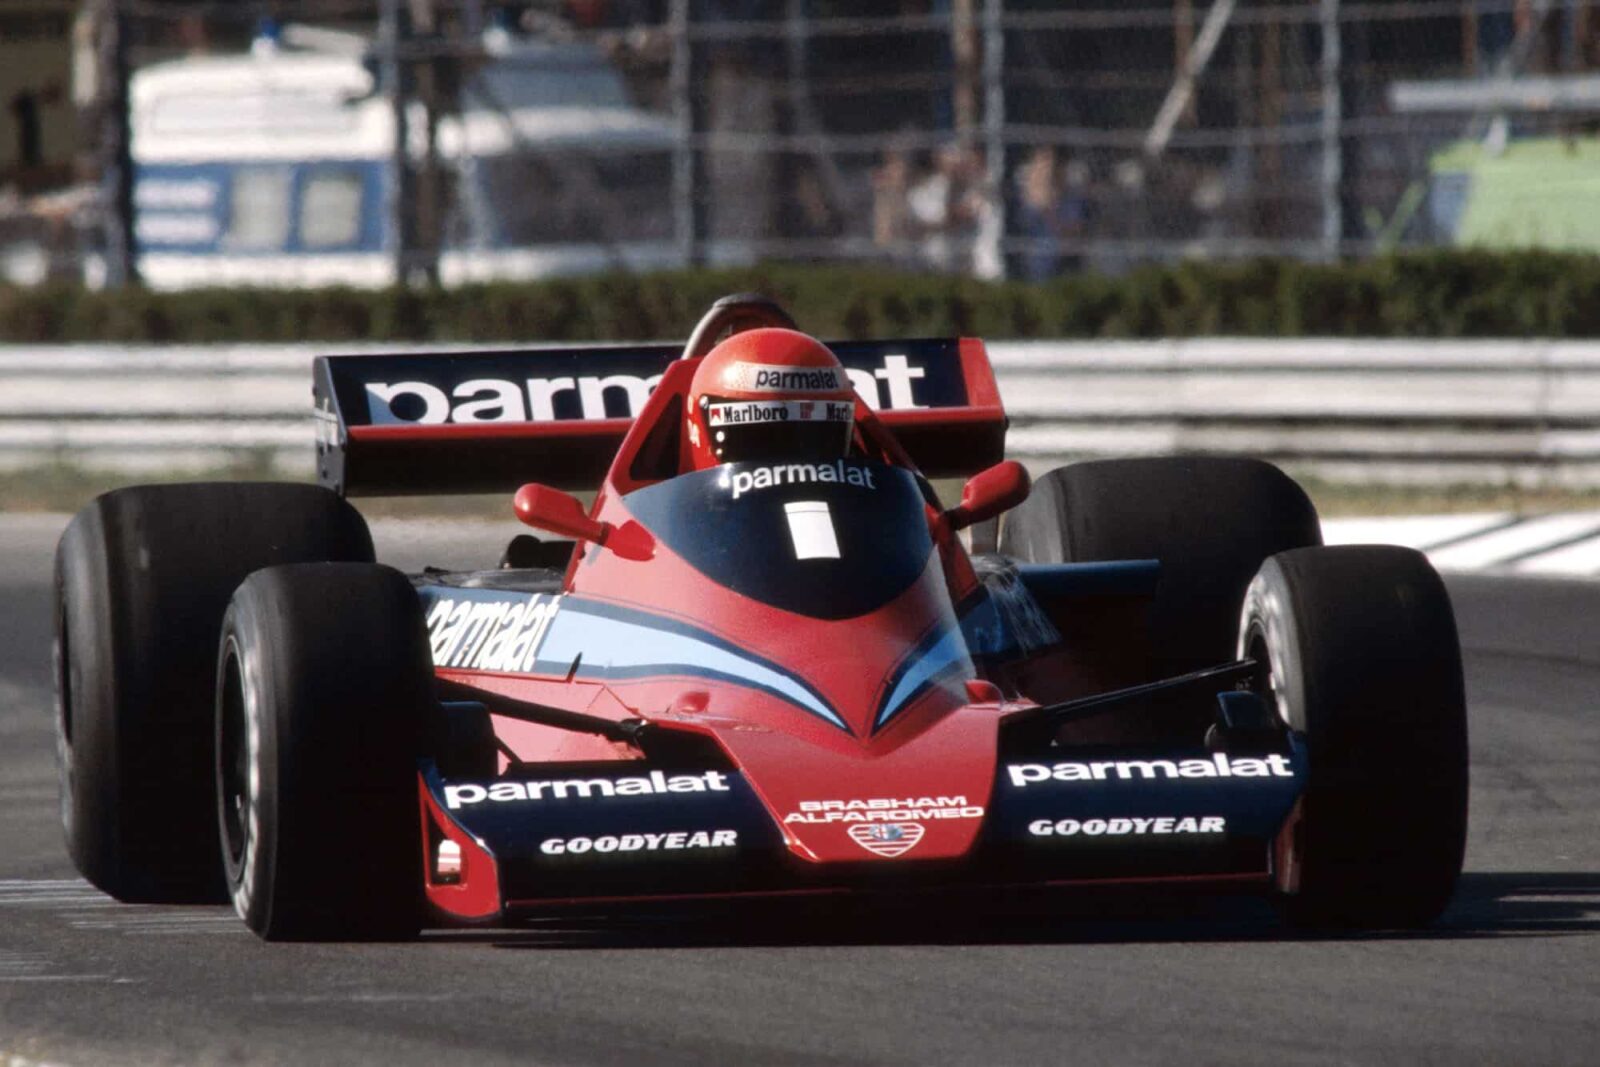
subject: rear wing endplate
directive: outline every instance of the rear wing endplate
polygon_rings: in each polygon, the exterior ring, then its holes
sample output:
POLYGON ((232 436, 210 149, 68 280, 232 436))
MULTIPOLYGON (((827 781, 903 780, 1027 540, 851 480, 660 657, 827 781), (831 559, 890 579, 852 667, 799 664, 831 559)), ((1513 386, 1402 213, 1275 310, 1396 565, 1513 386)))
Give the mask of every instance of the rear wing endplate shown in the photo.
MULTIPOLYGON (((345 495, 408 495, 508 491, 535 480, 567 489, 593 489, 600 484, 634 417, 680 349, 672 344, 414 354, 329 355, 314 360, 314 390, 319 482, 345 495)), ((1002 459, 1006 421, 984 345, 974 338, 831 343, 858 392, 927 476, 969 475, 1002 459)))

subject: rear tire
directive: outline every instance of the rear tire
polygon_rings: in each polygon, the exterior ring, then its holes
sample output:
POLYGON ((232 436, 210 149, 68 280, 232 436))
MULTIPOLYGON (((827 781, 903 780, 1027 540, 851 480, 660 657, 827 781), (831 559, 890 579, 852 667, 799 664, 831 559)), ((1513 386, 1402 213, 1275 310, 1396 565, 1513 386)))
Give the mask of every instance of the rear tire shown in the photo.
POLYGON ((1088 461, 1055 469, 1036 481, 1029 498, 1002 518, 999 552, 1025 562, 1048 563, 1156 559, 1161 563, 1161 578, 1150 614, 1151 672, 1158 676, 1171 676, 1224 662, 1233 654, 1240 608, 1247 585, 1268 555, 1323 542, 1316 510, 1302 489, 1278 468, 1257 459, 1216 457, 1153 457, 1088 461))
POLYGON ((62 821, 69 853, 80 872, 95 886, 124 902, 211 902, 226 900, 215 827, 211 743, 217 639, 229 596, 251 571, 274 564, 312 560, 372 560, 372 542, 364 521, 343 499, 317 486, 258 483, 200 483, 126 488, 99 496, 72 519, 58 544, 54 569, 54 645, 57 743, 62 821))
POLYGON ((415 935, 420 921, 423 871, 416 761, 426 717, 434 707, 430 653, 419 600, 405 575, 385 566, 355 564, 309 564, 261 570, 242 583, 224 619, 217 673, 217 810, 230 895, 246 925, 266 940, 395 939, 415 935))
POLYGON ((1427 559, 1413 550, 1390 546, 1347 546, 1290 551, 1269 559, 1249 588, 1242 616, 1239 654, 1262 661, 1279 714, 1306 742, 1309 779, 1297 813, 1278 849, 1278 876, 1291 922, 1309 926, 1414 927, 1435 920, 1449 900, 1463 863, 1468 805, 1467 724, 1459 645, 1448 593, 1427 559))

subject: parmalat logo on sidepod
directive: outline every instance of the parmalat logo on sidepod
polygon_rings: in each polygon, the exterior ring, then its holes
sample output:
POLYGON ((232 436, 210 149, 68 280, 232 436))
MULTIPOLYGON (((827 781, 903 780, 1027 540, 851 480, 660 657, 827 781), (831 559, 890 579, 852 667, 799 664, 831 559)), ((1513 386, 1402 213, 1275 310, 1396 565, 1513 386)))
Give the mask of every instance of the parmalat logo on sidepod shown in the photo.
POLYGON ((559 610, 560 595, 533 594, 518 598, 490 600, 441 598, 433 603, 426 618, 434 666, 441 668, 531 674, 543 639, 559 610))

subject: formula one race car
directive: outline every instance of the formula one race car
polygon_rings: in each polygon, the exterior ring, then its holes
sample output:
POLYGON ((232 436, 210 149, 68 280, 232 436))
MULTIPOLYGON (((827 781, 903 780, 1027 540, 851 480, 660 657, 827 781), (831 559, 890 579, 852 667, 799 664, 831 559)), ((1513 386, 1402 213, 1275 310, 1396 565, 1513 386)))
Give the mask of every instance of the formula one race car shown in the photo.
POLYGON ((65 530, 56 559, 56 668, 63 814, 71 856, 90 882, 124 901, 205 901, 227 896, 264 939, 401 937, 428 923, 511 922, 579 907, 600 913, 668 901, 1005 892, 1018 887, 1183 882, 1275 893, 1293 922, 1386 927, 1427 923, 1445 907, 1462 864, 1468 784, 1460 652, 1446 590, 1422 556, 1396 547, 1323 547, 1315 509, 1293 481, 1265 462, 1219 458, 1147 458, 1074 463, 1038 479, 1002 458, 1006 423, 983 343, 968 339, 817 344, 767 300, 730 296, 709 311, 684 350, 653 346, 318 358, 314 367, 320 486, 283 484, 152 485, 106 493, 65 530), (516 488, 515 514, 559 539, 516 538, 496 569, 407 576, 373 561, 372 538, 345 496, 516 488), (942 505, 927 477, 970 476, 956 506, 942 505), (562 489, 598 489, 590 508, 562 489))

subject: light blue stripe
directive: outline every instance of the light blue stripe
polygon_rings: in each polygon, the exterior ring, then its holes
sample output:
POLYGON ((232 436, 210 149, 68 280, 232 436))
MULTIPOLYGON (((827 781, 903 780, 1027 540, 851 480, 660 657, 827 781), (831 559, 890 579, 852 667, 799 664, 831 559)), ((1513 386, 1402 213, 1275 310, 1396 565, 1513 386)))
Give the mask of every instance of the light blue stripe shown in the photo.
POLYGON ((789 676, 700 639, 645 625, 589 614, 564 602, 538 652, 538 669, 542 672, 561 673, 581 652, 585 665, 625 670, 644 669, 661 673, 696 673, 713 672, 732 677, 775 692, 842 729, 849 730, 838 714, 789 676))
POLYGON ((930 679, 957 664, 964 666, 969 675, 974 673, 964 638, 958 627, 947 628, 934 645, 907 669, 885 703, 873 728, 880 728, 930 679))

